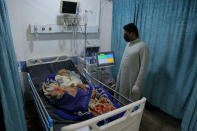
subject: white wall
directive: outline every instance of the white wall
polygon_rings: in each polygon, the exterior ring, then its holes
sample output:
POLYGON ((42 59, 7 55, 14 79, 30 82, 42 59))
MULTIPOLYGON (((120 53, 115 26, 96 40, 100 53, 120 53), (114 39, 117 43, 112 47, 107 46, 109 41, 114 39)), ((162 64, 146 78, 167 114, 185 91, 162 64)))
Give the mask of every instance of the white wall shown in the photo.
MULTIPOLYGON (((8 11, 10 20, 15 49, 18 61, 26 60, 32 58, 48 57, 51 56, 72 55, 71 52, 72 47, 71 44, 72 34, 53 34, 39 35, 37 39, 33 34, 29 33, 29 24, 36 24, 40 25, 45 24, 60 24, 60 0, 35 0, 31 1, 27 0, 7 0, 8 11)), ((112 2, 106 0, 102 0, 101 7, 101 12, 100 35, 89 35, 88 38, 90 38, 89 43, 100 44, 102 50, 110 50, 111 44, 111 36, 112 14, 112 2)), ((100 0, 77 0, 81 2, 82 16, 83 16, 84 9, 91 10, 92 14, 88 13, 88 26, 95 26, 99 25, 99 4, 100 0)), ((77 41, 78 56, 81 52, 81 50, 84 45, 84 39, 79 37, 77 41)))
POLYGON ((101 30, 100 37, 101 50, 103 51, 107 51, 111 50, 111 39, 112 23, 112 1, 104 0, 102 0, 101 5, 101 17, 100 21, 101 19, 100 30, 101 30))

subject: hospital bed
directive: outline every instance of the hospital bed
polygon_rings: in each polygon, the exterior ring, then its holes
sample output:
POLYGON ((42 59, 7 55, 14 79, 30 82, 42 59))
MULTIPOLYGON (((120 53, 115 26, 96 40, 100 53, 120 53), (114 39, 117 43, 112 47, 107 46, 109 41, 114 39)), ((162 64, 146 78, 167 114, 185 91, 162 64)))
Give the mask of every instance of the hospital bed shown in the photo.
POLYGON ((42 122, 43 126, 46 131, 59 131, 57 130, 66 131, 73 131, 77 130, 78 131, 82 130, 101 131, 138 131, 140 124, 145 104, 146 100, 145 98, 135 102, 132 102, 125 97, 119 93, 103 84, 105 88, 106 87, 113 92, 113 94, 117 93, 132 103, 125 105, 121 102, 120 102, 114 98, 114 100, 123 107, 116 109, 112 111, 85 121, 79 122, 68 120, 66 120, 53 113, 55 107, 48 103, 46 98, 43 93, 41 86, 41 82, 42 83, 48 74, 54 73, 63 68, 73 71, 79 75, 83 83, 87 84, 91 82, 91 78, 97 81, 97 83, 102 83, 94 78, 89 73, 85 71, 83 72, 79 72, 74 63, 72 58, 62 56, 60 57, 55 57, 39 59, 31 59, 26 61, 27 65, 27 74, 29 86, 36 106, 37 111, 42 122), (123 116, 117 119, 110 122, 105 120, 111 117, 124 112, 123 116), (105 124, 103 125, 99 127, 97 123, 104 120, 105 124))

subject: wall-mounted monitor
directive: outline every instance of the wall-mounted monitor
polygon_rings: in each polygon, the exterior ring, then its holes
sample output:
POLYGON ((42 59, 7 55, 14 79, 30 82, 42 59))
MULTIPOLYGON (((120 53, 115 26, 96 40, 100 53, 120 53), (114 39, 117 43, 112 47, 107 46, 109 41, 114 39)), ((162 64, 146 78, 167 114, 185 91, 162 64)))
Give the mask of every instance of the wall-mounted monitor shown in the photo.
POLYGON ((79 14, 79 7, 80 3, 73 0, 61 0, 60 8, 60 12, 63 14, 68 15, 77 15, 78 12, 79 14))

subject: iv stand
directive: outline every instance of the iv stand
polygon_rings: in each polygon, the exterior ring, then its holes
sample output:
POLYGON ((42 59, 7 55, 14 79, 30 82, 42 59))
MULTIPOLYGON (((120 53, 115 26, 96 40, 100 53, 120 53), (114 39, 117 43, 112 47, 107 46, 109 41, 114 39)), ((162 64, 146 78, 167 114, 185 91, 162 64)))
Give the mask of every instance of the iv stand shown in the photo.
POLYGON ((84 30, 85 37, 84 35, 85 39, 84 37, 85 41, 84 39, 85 45, 84 56, 85 68, 86 70, 86 55, 87 41, 87 18, 88 20, 87 15, 88 11, 86 9, 85 11, 85 22, 84 26, 85 32, 84 30))
POLYGON ((84 31, 85 35, 85 42, 84 40, 85 44, 84 57, 85 67, 86 69, 86 52, 87 44, 86 46, 87 42, 87 23, 85 23, 85 33, 84 31))

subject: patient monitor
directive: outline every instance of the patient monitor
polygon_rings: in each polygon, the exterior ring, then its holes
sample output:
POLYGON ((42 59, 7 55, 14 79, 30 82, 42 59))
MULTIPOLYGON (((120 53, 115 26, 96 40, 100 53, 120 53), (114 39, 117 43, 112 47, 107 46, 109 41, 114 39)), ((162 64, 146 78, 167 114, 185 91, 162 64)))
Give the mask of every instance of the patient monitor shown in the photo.
POLYGON ((97 64, 98 67, 109 66, 115 65, 115 59, 114 54, 111 50, 111 52, 100 52, 96 54, 97 64))
POLYGON ((61 0, 61 5, 60 3, 61 8, 60 6, 60 12, 65 15, 77 15, 79 13, 79 9, 80 3, 73 0, 61 0))

